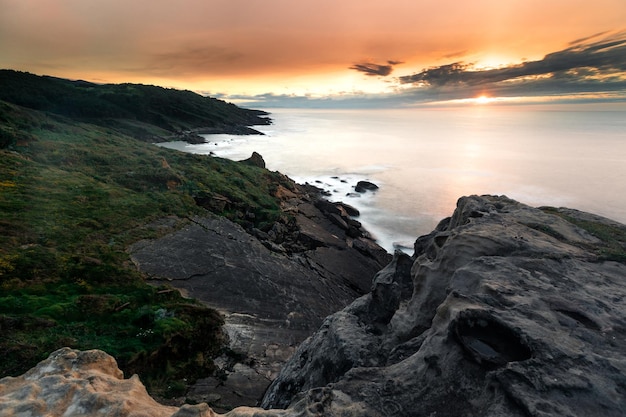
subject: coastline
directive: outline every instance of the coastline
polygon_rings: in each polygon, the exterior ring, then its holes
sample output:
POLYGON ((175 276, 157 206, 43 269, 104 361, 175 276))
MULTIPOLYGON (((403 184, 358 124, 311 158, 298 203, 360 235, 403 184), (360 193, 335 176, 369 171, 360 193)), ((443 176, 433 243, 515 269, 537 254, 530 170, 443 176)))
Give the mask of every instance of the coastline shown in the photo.
MULTIPOLYGON (((389 227, 383 223, 404 220, 401 216, 379 207, 375 202, 380 190, 371 190, 361 193, 356 192, 355 189, 359 181, 372 181, 372 176, 365 173, 338 173, 330 171, 314 175, 288 175, 294 182, 304 186, 308 185, 319 188, 322 195, 331 202, 343 202, 355 207, 360 213, 359 220, 377 243, 391 254, 396 250, 401 250, 410 255, 413 249, 412 242, 419 233, 402 232, 398 231, 406 221, 400 224, 389 227)), ((237 148, 237 142, 241 140, 239 135, 211 135, 203 136, 201 142, 192 144, 187 141, 171 141, 154 144, 165 148, 193 154, 216 156, 234 161, 240 161, 249 156, 249 154, 244 155, 240 152, 230 152, 229 148, 237 148)), ((376 182, 384 192, 385 183, 376 182)), ((432 221, 431 228, 435 226, 437 221, 432 221)))
POLYGON ((102 351, 58 350, 24 375, 0 379, 0 400, 11 413, 45 405, 53 416, 83 416, 85 407, 118 409, 122 404, 129 413, 150 411, 154 416, 229 416, 301 417, 315 415, 479 415, 494 417, 541 414, 547 416, 622 416, 626 403, 620 392, 626 377, 623 326, 626 316, 621 304, 626 295, 622 282, 626 268, 626 226, 589 213, 548 207, 533 208, 503 196, 474 195, 460 198, 456 210, 429 234, 417 238, 414 257, 397 253, 392 262, 375 274, 370 291, 326 318, 316 332, 291 352, 276 344, 264 345, 263 361, 291 356, 256 407, 223 408, 224 389, 239 400, 253 391, 233 391, 227 380, 237 379, 242 387, 251 388, 251 377, 261 377, 249 362, 221 380, 203 380, 188 404, 158 404, 146 391, 137 376, 125 380, 114 359, 102 351))
MULTIPOLYGON (((264 155, 269 168, 284 173, 299 182, 331 181, 333 176, 353 176, 368 180, 381 185, 376 202, 361 204, 362 222, 371 214, 393 234, 405 233, 411 237, 429 233, 439 221, 453 210, 459 195, 476 194, 506 195, 531 206, 543 205, 575 207, 626 223, 626 184, 619 178, 626 178, 626 166, 618 156, 625 153, 624 120, 617 111, 600 113, 596 110, 573 105, 550 112, 539 106, 508 108, 500 106, 441 109, 347 110, 270 109, 273 125, 257 127, 266 135, 255 137, 231 137, 224 135, 208 138, 209 143, 193 147, 193 151, 238 160, 256 151, 264 155)), ((360 204, 347 198, 352 205, 360 204)))
POLYGON ((146 240, 135 243, 129 249, 130 256, 139 271, 147 277, 150 284, 159 286, 165 281, 184 295, 220 312, 225 320, 224 330, 228 337, 228 352, 215 359, 216 375, 200 379, 190 386, 186 396, 168 403, 180 405, 185 401, 208 402, 218 411, 225 411, 235 406, 254 406, 300 343, 313 334, 327 316, 341 309, 370 290, 373 276, 391 260, 391 255, 375 243, 357 219, 359 211, 343 203, 332 203, 324 198, 322 190, 314 186, 297 184, 291 180, 289 189, 279 184, 274 195, 281 200, 282 217, 266 232, 253 228, 244 229, 223 217, 201 216, 194 218, 190 225, 155 240, 146 240))

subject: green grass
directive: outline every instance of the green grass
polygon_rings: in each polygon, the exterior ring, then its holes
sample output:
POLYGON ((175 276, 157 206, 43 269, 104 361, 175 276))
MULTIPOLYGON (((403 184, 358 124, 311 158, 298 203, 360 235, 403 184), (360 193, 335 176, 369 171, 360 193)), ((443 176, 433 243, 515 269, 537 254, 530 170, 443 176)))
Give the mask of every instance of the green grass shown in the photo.
POLYGON ((2 364, 4 375, 19 375, 30 362, 43 359, 50 352, 64 345, 80 349, 101 349, 114 356, 127 375, 138 372, 153 392, 164 394, 167 389, 154 381, 169 384, 173 381, 195 378, 212 373, 214 369, 212 359, 222 348, 221 317, 214 311, 184 299, 175 291, 143 285, 138 281, 115 285, 91 285, 87 282, 78 280, 73 283, 42 283, 14 288, 4 283, 0 302, 0 323, 4 336, 0 341, 0 348, 4 353, 2 364))
MULTIPOLYGON (((216 99, 191 92, 138 84, 96 84, 83 81, 76 81, 9 70, 0 70, 0 100, 36 110, 49 112, 107 127, 144 140, 150 140, 155 136, 170 135, 179 131, 201 128, 231 128, 267 123, 264 112, 240 108, 232 104, 216 99)), ((2 143, 2 133, 0 129, 0 143, 2 143)))
POLYGON ((212 213, 225 216, 247 227, 268 228, 280 215, 279 205, 273 193, 283 176, 254 166, 212 157, 188 154, 157 147, 105 127, 0 102, 0 130, 9 138, 0 150, 0 333, 0 350, 4 353, 0 365, 0 376, 21 374, 58 348, 65 346, 81 349, 100 348, 115 356, 126 375, 138 372, 153 394, 172 395, 166 387, 180 387, 184 378, 190 382, 213 371, 212 359, 223 346, 220 317, 212 310, 180 297, 176 291, 148 286, 135 269, 125 248, 141 239, 159 237, 163 232, 149 224, 167 216, 180 228, 192 216, 212 213), (224 204, 211 204, 217 196, 224 204))
POLYGON ((626 227, 617 227, 598 221, 587 220, 573 217, 559 211, 558 209, 550 207, 543 207, 542 210, 548 213, 560 216, 565 220, 579 227, 599 239, 601 243, 593 247, 585 248, 591 250, 597 254, 600 261, 614 261, 622 263, 626 263, 626 227))

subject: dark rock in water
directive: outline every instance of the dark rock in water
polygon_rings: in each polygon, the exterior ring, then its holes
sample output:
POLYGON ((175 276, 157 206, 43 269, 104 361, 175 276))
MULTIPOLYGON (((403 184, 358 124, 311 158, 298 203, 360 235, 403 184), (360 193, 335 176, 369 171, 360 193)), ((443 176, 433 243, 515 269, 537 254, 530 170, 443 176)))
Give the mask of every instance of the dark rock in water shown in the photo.
POLYGON ((371 182, 361 180, 363 181, 359 181, 355 187, 355 191, 361 193, 363 193, 367 191, 374 191, 378 189, 379 187, 375 184, 371 182))
POLYGON ((348 204, 342 202, 341 204, 340 202, 341 207, 344 209, 348 216, 355 217, 361 216, 359 210, 352 206, 348 204))
POLYGON ((318 199, 314 204, 317 208, 323 212, 331 214, 341 215, 342 214, 341 209, 339 204, 333 203, 327 200, 323 199, 318 199))
POLYGON ((266 167, 265 162, 263 158, 259 153, 255 152, 253 152, 250 158, 247 159, 242 161, 240 161, 249 165, 258 166, 256 167, 264 168, 266 167))

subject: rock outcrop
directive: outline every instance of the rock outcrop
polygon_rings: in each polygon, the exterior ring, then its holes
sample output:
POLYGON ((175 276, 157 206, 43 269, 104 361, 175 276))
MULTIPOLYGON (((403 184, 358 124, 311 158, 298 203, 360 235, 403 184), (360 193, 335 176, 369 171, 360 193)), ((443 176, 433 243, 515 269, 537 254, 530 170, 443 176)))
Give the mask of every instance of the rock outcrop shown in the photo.
MULTIPOLYGON (((373 279, 371 291, 324 320, 317 332, 298 347, 264 396, 263 409, 241 407, 228 412, 226 416, 454 416, 626 416, 626 256, 626 226, 599 217, 567 209, 535 209, 503 197, 473 196, 461 198, 453 216, 442 221, 432 233, 416 240, 413 258, 399 252, 373 279)), ((77 416, 80 404, 88 404, 99 412, 101 404, 118 403, 128 407, 117 415, 143 416, 141 407, 157 407, 138 389, 132 388, 133 395, 118 395, 119 390, 104 384, 101 369, 87 361, 60 366, 80 353, 63 349, 22 377, 0 379, 0 408, 6 416, 23 415, 77 416), (51 398, 68 399, 58 411, 45 413, 51 398), (70 384, 66 390, 48 391, 48 387, 70 384), (86 374, 73 373, 85 367, 86 374)), ((162 406, 150 415, 211 416, 214 412, 204 404, 175 408, 162 406)), ((127 383, 114 368, 111 374, 120 385, 127 383)), ((102 358, 109 368, 111 359, 102 358)))
MULTIPOLYGON (((441 222, 434 232, 417 240, 411 274, 414 289, 409 300, 401 296, 407 277, 402 255, 396 255, 394 263, 376 277, 372 293, 357 300, 347 308, 327 318, 317 333, 300 346, 264 397, 263 406, 282 408, 298 402, 298 392, 323 388, 328 392, 339 393, 367 410, 366 415, 445 416, 620 416, 626 414, 626 264, 603 259, 600 249, 608 244, 573 223, 610 228, 624 239, 626 228, 611 221, 570 210, 537 210, 503 197, 462 197, 453 216, 441 222)), ((325 413, 336 416, 342 405, 324 404, 325 413)), ((626 248, 623 240, 619 242, 622 256, 626 248)))
POLYGON ((75 416, 117 416, 150 417, 170 417, 179 410, 174 407, 163 406, 150 397, 137 375, 125 380, 114 358, 101 351, 95 350, 81 352, 67 348, 63 348, 51 354, 48 359, 39 363, 36 367, 19 377, 7 377, 0 380, 0 413, 1 417, 24 416, 40 417, 75 416))
MULTIPOLYGON (((84 351, 62 348, 20 377, 7 377, 0 379, 0 416, 5 417, 197 417, 217 417, 221 415, 216 413, 205 403, 175 407, 160 404, 150 397, 137 375, 125 380, 113 357, 103 352, 96 350, 84 351)), ((320 415, 315 412, 317 402, 327 402, 331 399, 326 392, 316 391, 308 395, 308 400, 302 402, 289 410, 265 410, 248 407, 240 407, 223 415, 226 417, 274 417, 294 415, 320 415)), ((352 410, 357 412, 349 415, 363 415, 358 405, 351 404, 348 396, 335 395, 331 398, 335 407, 341 406, 344 410, 352 410)))
POLYGON ((194 218, 189 226, 156 240, 139 242, 129 249, 138 268, 154 282, 166 280, 185 294, 223 313, 232 350, 247 357, 241 364, 225 357, 216 361, 222 372, 222 378, 209 378, 199 381, 190 391, 187 397, 197 401, 208 401, 224 410, 240 405, 257 405, 266 389, 299 343, 312 334, 327 316, 343 308, 356 298, 368 292, 374 275, 391 260, 391 255, 375 243, 350 214, 359 215, 355 210, 340 203, 331 203, 320 198, 318 188, 295 185, 292 191, 280 185, 275 193, 282 201, 283 216, 267 233, 254 229, 247 231, 223 217, 211 216, 194 218))
POLYGON ((255 152, 253 152, 250 158, 247 159, 242 161, 241 162, 254 166, 256 166, 262 168, 266 168, 266 166, 265 162, 263 158, 259 153, 255 152))

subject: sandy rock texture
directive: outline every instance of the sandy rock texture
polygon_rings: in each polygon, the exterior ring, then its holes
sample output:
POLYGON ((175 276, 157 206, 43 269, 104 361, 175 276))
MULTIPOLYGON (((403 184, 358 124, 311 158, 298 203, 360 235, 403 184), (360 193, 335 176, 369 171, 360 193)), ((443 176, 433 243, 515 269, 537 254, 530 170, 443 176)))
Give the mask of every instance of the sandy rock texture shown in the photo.
POLYGON ((163 406, 151 398, 137 376, 125 380, 114 358, 101 351, 96 350, 86 351, 78 351, 67 348, 63 348, 53 353, 36 367, 19 377, 7 377, 0 380, 0 415, 4 417, 14 416, 27 417, 86 416, 170 417, 179 410, 175 408, 163 406))
MULTIPOLYGON (((124 378, 114 359, 104 352, 98 350, 80 351, 63 347, 23 375, 18 377, 7 377, 0 379, 0 416, 5 417, 201 417, 217 417, 223 415, 215 413, 206 403, 176 407, 161 405, 151 398, 136 375, 128 379, 124 378)), ((332 401, 334 406, 357 413, 364 411, 358 404, 353 404, 350 398, 340 393, 333 395, 321 389, 312 392, 291 410, 263 410, 258 408, 240 407, 225 414, 224 417, 277 417, 293 415, 319 415, 318 411, 323 409, 323 404, 332 401)))

